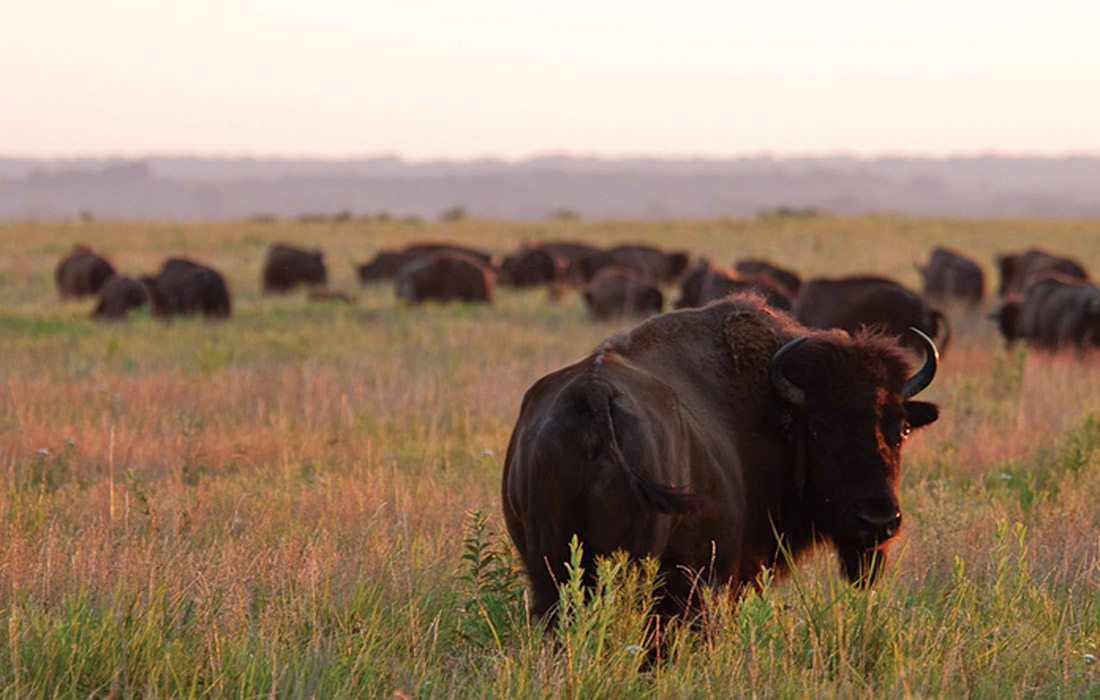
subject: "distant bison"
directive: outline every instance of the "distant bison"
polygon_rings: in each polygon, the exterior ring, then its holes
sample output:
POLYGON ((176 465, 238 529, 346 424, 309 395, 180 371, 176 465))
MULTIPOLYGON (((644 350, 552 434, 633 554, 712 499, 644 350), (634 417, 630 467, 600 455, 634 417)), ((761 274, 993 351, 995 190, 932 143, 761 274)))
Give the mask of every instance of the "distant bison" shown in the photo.
POLYGON ((595 319, 604 320, 628 316, 647 316, 662 312, 664 300, 662 292, 650 279, 634 270, 618 266, 602 268, 584 290, 584 299, 590 313, 595 319))
POLYGON ((314 286, 327 284, 327 273, 321 250, 310 251, 284 244, 275 244, 269 249, 262 272, 262 289, 264 294, 281 293, 288 292, 300 285, 314 286))
POLYGON ((361 285, 365 285, 389 281, 394 279, 404 266, 416 259, 415 255, 395 250, 381 250, 370 260, 357 266, 357 276, 361 285))
POLYGON ((187 316, 201 314, 208 318, 227 318, 231 312, 230 294, 223 276, 215 270, 185 258, 171 258, 165 262, 157 275, 142 278, 150 297, 153 314, 164 319, 179 315, 187 316))
POLYGON ((1046 351, 1072 347, 1081 350, 1100 346, 1100 289, 1093 285, 1076 279, 1057 276, 1049 276, 1034 282, 1028 287, 1022 299, 1006 301, 992 316, 1009 346, 1017 340, 1025 340, 1032 346, 1046 351))
POLYGON ((985 278, 981 267, 973 260, 952 250, 942 247, 936 247, 932 251, 929 263, 924 267, 917 267, 923 281, 923 289, 926 297, 949 302, 961 302, 973 306, 980 304, 984 297, 985 278))
POLYGON ((462 256, 473 259, 488 269, 492 269, 492 256, 484 251, 454 244, 429 242, 410 245, 401 250, 386 249, 378 252, 375 257, 357 267, 357 276, 361 285, 367 285, 395 280, 403 268, 411 262, 442 254, 462 256))
POLYGON ((114 275, 103 285, 99 292, 99 301, 92 314, 93 319, 115 320, 125 318, 132 309, 140 308, 146 305, 149 299, 146 287, 142 282, 132 277, 120 275, 114 275))
POLYGON ((599 250, 578 261, 576 267, 579 278, 587 283, 593 279, 603 267, 617 266, 631 269, 658 282, 672 283, 684 273, 690 261, 690 255, 685 251, 666 252, 652 246, 642 245, 620 245, 606 250, 599 250))
POLYGON ((769 306, 786 311, 792 310, 792 301, 785 288, 774 280, 771 275, 765 272, 742 276, 730 271, 717 268, 708 260, 704 258, 691 267, 681 280, 681 295, 675 304, 676 308, 695 308, 736 293, 745 292, 755 292, 764 296, 769 306))
POLYGON ((855 276, 837 279, 814 279, 804 284, 798 301, 795 306, 795 315, 798 321, 808 327, 821 329, 838 328, 854 334, 864 327, 875 328, 894 336, 908 337, 907 331, 911 326, 934 338, 941 349, 946 349, 950 339, 950 327, 945 316, 939 311, 933 308, 918 294, 889 279, 870 276, 855 276))
POLYGON ((96 295, 104 284, 116 273, 113 265, 86 245, 78 244, 56 265, 54 276, 61 299, 73 299, 96 295))
POLYGON ((771 279, 785 294, 788 299, 794 299, 799 295, 802 284, 801 277, 796 273, 788 269, 779 266, 765 259, 744 259, 736 262, 734 269, 738 274, 747 277, 761 277, 765 275, 771 279))
POLYGON ((1009 253, 998 256, 997 260, 1001 276, 1000 297, 1022 295, 1031 283, 1043 277, 1055 274, 1071 279, 1086 281, 1090 279, 1086 270, 1076 261, 1070 258, 1062 257, 1040 249, 1030 249, 1022 253, 1009 253))
POLYGON ((521 288, 528 288, 543 285, 553 285, 561 279, 564 266, 564 262, 551 252, 537 244, 528 243, 503 259, 500 266, 499 279, 500 284, 521 288))
POLYGON ((428 242, 408 245, 403 251, 414 256, 423 257, 433 255, 454 255, 463 256, 474 259, 489 269, 493 269, 493 259, 491 254, 483 250, 457 244, 433 242, 428 242))
POLYGON ((477 259, 461 255, 444 253, 417 259, 403 267, 397 276, 395 283, 396 296, 400 299, 413 304, 431 301, 447 302, 456 301, 479 303, 492 303, 495 279, 493 272, 477 259))

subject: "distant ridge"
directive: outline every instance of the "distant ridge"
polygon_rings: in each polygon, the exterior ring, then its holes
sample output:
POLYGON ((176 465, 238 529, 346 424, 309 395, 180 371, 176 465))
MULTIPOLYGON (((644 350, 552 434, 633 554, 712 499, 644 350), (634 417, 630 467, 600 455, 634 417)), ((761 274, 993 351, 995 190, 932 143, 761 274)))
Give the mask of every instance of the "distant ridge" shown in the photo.
POLYGON ((759 157, 727 160, 627 158, 607 159, 548 156, 515 162, 496 160, 409 162, 394 157, 336 160, 175 157, 40 160, 0 158, 0 220, 71 218, 87 213, 97 218, 213 220, 260 216, 293 217, 336 214, 435 217, 456 206, 475 217, 534 220, 570 210, 583 218, 685 218, 742 217, 780 208, 850 214, 875 211, 922 216, 1100 218, 1100 157, 1013 157, 993 155, 936 159, 827 157, 786 159, 759 157))

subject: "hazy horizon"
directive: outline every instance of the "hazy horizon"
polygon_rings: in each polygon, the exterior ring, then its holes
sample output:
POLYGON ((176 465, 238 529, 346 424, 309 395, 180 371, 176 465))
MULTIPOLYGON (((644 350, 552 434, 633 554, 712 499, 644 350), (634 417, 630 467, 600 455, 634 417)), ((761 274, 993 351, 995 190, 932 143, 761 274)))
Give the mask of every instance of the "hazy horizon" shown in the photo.
POLYGON ((206 0, 167 5, 125 0, 47 0, 8 7, 0 33, 0 77, 10 97, 0 109, 0 155, 22 158, 188 156, 351 160, 395 154, 406 160, 526 159, 551 154, 604 158, 724 159, 761 156, 948 157, 971 154, 1072 156, 1100 154, 1100 103, 1091 90, 1100 71, 1100 5, 1007 7, 987 0, 962 5, 941 0, 902 8, 863 0, 839 7, 804 1, 748 8, 701 0, 676 5, 616 0, 596 4, 567 0, 548 6, 490 0, 459 4, 421 0, 386 7, 327 0, 300 5, 206 0))

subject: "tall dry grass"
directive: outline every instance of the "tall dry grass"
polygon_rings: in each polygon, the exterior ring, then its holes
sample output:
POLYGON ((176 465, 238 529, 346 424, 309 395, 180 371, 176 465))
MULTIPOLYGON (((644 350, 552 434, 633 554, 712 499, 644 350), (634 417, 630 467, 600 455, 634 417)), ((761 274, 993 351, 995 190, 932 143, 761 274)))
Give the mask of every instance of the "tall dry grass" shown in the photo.
POLYGON ((653 665, 640 653, 655 633, 646 612, 653 581, 621 562, 607 562, 598 594, 570 598, 569 622, 550 639, 522 614, 522 590, 498 515, 501 458, 524 391, 538 376, 581 357, 619 324, 591 324, 575 294, 556 307, 540 292, 502 291, 494 308, 397 307, 389 288, 356 289, 352 265, 382 247, 423 239, 458 240, 503 252, 524 239, 576 237, 604 244, 634 239, 687 248, 722 262, 757 254, 783 260, 810 275, 874 270, 916 285, 914 265, 935 242, 969 251, 991 271, 994 253, 1036 243, 1072 253, 1100 271, 1100 224, 1093 222, 973 222, 826 217, 689 222, 517 223, 247 223, 187 225, 103 222, 0 224, 0 561, 0 686, 6 695, 281 695, 582 697, 764 695, 1097 695, 1100 675, 1086 655, 1100 655, 1100 365, 1096 359, 1005 350, 981 313, 953 312, 956 339, 928 396, 944 407, 942 420, 909 441, 902 487, 907 526, 895 545, 887 579, 869 596, 844 587, 827 552, 801 563, 796 575, 736 604, 717 596, 699 627, 662 631, 665 658, 653 665), (73 241, 89 241, 131 274, 152 271, 166 255, 188 254, 223 269, 235 294, 235 315, 226 323, 160 322, 141 314, 122 325, 87 321, 91 303, 61 304, 52 287, 52 266, 73 241), (324 248, 335 287, 358 295, 353 306, 259 296, 259 267, 266 245, 278 239, 324 248), (481 524, 466 514, 475 508, 488 514, 481 524))

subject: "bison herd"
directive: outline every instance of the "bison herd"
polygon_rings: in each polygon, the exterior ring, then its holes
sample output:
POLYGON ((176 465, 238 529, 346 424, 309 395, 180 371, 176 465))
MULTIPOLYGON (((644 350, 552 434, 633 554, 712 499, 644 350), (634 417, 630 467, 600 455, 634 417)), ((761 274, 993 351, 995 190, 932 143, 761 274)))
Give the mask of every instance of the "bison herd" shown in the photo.
MULTIPOLYGON (((381 251, 355 268, 360 285, 389 284, 403 303, 442 302, 493 303, 496 285, 520 289, 546 287, 550 300, 559 301, 570 288, 578 291, 592 317, 601 320, 632 316, 645 317, 671 308, 698 308, 738 292, 756 292, 771 308, 790 312, 801 324, 815 329, 838 328, 854 333, 861 327, 876 327, 900 338, 913 326, 946 347, 952 333, 942 305, 978 307, 985 300, 986 278, 978 262, 944 247, 933 248, 927 263, 917 267, 924 286, 920 293, 884 277, 866 275, 804 280, 795 272, 765 259, 743 259, 728 268, 684 250, 663 250, 655 246, 627 244, 604 248, 577 241, 527 242, 505 256, 454 243, 423 242, 381 251), (666 300, 666 289, 679 289, 675 300, 666 300)), ((1020 339, 1042 349, 1074 348, 1081 351, 1100 345, 1100 292, 1079 262, 1041 249, 1000 255, 996 262, 1000 273, 999 306, 990 314, 1009 345, 1020 339)), ((130 310, 147 306, 156 317, 199 315, 223 319, 231 314, 231 294, 224 277, 214 269, 183 257, 168 258, 156 274, 131 277, 117 272, 111 262, 85 245, 76 245, 57 265, 54 276, 62 299, 98 296, 93 318, 122 319, 130 310)), ((307 286, 310 300, 352 300, 347 294, 327 289, 328 273, 322 252, 278 243, 269 248, 261 270, 260 287, 264 295, 283 294, 307 286)))

